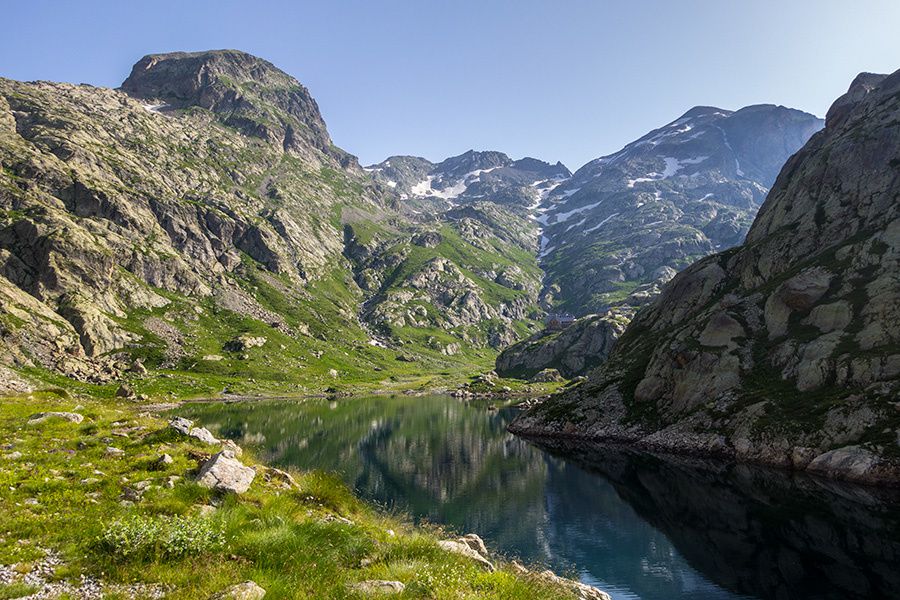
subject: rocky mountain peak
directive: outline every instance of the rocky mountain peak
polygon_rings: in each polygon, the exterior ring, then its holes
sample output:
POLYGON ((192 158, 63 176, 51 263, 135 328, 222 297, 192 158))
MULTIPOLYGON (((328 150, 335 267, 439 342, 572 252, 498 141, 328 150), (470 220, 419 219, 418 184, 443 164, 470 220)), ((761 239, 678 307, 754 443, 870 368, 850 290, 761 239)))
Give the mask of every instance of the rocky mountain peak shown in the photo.
POLYGON ((826 115, 826 127, 831 127, 839 125, 842 120, 853 108, 853 107, 888 77, 888 75, 863 72, 858 75, 851 83, 847 92, 836 100, 829 109, 826 115))
POLYGON ((509 165, 513 162, 506 154, 498 151, 481 151, 470 150, 458 156, 449 158, 436 165, 436 169, 446 176, 460 176, 473 171, 490 169, 509 165))
POLYGON ((695 106, 683 114, 678 120, 689 118, 695 118, 705 116, 713 116, 711 115, 726 116, 732 114, 732 111, 710 106, 695 106))
POLYGON ((223 122, 247 135, 258 137, 283 145, 284 149, 300 155, 309 155, 310 146, 338 161, 344 166, 355 166, 356 159, 333 146, 317 104, 307 89, 297 80, 265 60, 238 50, 214 50, 199 52, 180 52, 146 55, 136 63, 120 88, 133 97, 153 103, 155 109, 161 111, 199 107, 215 113, 223 122))

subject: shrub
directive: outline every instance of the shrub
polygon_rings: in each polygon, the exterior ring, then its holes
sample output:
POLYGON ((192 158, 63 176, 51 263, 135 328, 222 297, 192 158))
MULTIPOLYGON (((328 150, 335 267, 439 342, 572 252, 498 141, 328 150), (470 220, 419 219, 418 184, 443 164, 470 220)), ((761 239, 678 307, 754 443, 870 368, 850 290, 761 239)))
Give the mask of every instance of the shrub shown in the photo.
POLYGON ((175 558, 217 550, 224 546, 225 538, 222 527, 208 519, 177 516, 160 516, 148 517, 137 515, 114 521, 107 525, 99 540, 101 547, 115 556, 126 559, 175 558))

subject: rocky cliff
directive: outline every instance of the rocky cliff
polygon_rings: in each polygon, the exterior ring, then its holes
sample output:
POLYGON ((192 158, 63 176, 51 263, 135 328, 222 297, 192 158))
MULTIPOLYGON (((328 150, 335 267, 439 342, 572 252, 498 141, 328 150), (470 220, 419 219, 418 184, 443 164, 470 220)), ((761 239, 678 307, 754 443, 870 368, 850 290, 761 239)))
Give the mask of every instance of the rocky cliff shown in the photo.
POLYGON ((864 481, 900 481, 900 331, 900 145, 896 126, 900 123, 900 71, 890 76, 861 75, 829 111, 825 127, 786 163, 741 247, 700 260, 675 277, 654 304, 639 312, 606 362, 582 385, 522 415, 510 428, 525 434, 619 439, 640 446, 729 456, 864 481))

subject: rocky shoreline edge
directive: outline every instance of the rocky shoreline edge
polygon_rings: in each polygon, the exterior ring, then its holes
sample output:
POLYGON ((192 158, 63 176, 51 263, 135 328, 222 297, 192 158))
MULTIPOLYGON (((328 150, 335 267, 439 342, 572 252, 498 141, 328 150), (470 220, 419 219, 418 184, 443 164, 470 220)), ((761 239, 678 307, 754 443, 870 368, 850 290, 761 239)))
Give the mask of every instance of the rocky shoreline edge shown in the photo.
POLYGON ((738 444, 722 436, 703 436, 688 432, 669 432, 665 435, 651 435, 599 427, 589 432, 566 431, 556 427, 538 424, 521 415, 508 425, 507 430, 514 435, 533 441, 581 441, 619 446, 645 452, 695 457, 720 461, 730 461, 777 469, 797 472, 869 486, 900 488, 900 464, 858 445, 848 445, 809 456, 811 449, 787 445, 783 448, 767 447, 768 452, 748 440, 738 444))

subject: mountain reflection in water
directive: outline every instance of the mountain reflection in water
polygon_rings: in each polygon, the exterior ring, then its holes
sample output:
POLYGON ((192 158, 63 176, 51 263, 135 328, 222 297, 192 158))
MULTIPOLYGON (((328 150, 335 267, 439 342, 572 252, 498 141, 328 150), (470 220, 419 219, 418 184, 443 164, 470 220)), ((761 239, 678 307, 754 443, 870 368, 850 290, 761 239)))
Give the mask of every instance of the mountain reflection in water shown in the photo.
POLYGON ((745 466, 652 456, 609 447, 541 442, 540 448, 505 432, 516 409, 487 410, 485 404, 470 404, 444 396, 195 404, 180 408, 177 413, 197 420, 220 435, 254 448, 267 460, 278 465, 336 472, 365 499, 459 531, 480 533, 495 550, 577 576, 619 598, 665 599, 680 598, 863 598, 900 597, 900 513, 897 498, 867 489, 745 466))

